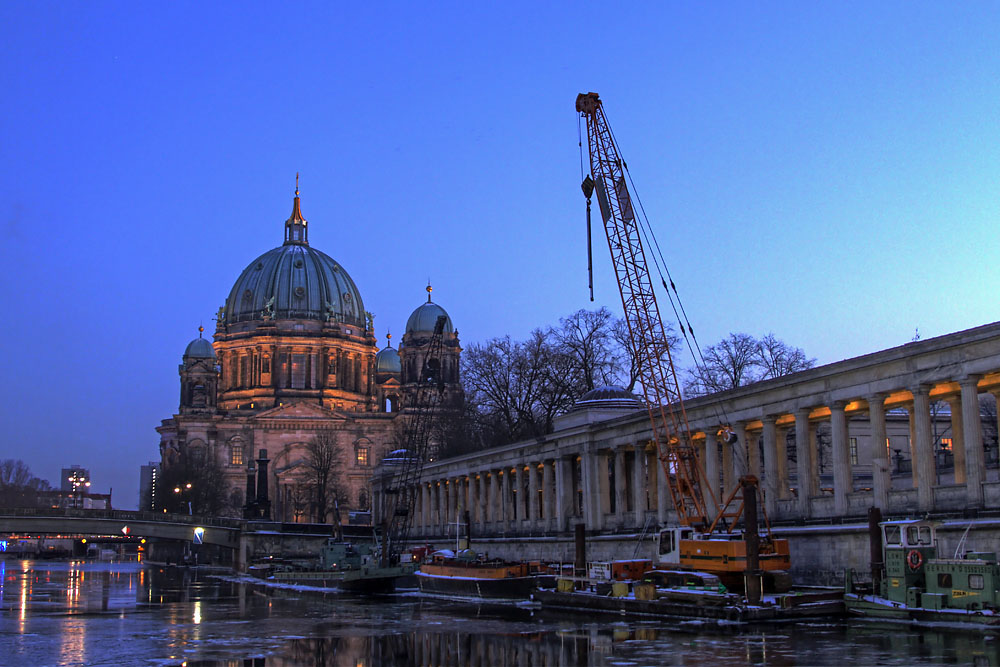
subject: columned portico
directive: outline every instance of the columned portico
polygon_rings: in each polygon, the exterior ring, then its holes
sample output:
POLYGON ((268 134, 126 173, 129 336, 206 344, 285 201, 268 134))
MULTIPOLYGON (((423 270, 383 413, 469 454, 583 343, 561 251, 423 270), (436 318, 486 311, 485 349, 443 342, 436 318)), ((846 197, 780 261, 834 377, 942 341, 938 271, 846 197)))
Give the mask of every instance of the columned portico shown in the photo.
MULTIPOLYGON (((678 434, 694 444, 704 475, 701 486, 723 500, 735 487, 738 473, 760 472, 768 517, 774 520, 862 518, 868 506, 877 506, 887 515, 962 512, 1000 505, 1000 488, 992 456, 988 481, 986 452, 995 446, 994 426, 980 414, 980 396, 1000 394, 1000 328, 998 324, 927 340, 686 402, 688 433, 678 434), (735 448, 728 439, 720 443, 721 414, 738 436, 735 448), (935 408, 947 402, 950 412, 935 408)), ((537 535, 539 531, 566 534, 581 520, 589 531, 642 531, 649 517, 663 524, 675 516, 668 481, 644 410, 637 407, 606 414, 574 412, 556 418, 555 431, 543 438, 427 464, 419 481, 415 526, 428 535, 441 535, 465 507, 482 535, 537 535)))

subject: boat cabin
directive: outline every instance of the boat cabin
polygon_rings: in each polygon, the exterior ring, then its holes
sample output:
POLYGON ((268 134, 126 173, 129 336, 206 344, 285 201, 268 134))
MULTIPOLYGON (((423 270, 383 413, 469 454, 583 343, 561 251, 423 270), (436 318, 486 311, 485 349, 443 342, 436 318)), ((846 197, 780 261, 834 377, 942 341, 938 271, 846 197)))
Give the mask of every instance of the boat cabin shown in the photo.
POLYGON ((928 609, 953 609, 976 610, 994 609, 1000 606, 1000 572, 995 553, 968 552, 963 554, 955 553, 951 558, 939 557, 937 536, 938 522, 927 520, 901 520, 880 523, 886 575, 882 584, 882 596, 893 602, 928 609))

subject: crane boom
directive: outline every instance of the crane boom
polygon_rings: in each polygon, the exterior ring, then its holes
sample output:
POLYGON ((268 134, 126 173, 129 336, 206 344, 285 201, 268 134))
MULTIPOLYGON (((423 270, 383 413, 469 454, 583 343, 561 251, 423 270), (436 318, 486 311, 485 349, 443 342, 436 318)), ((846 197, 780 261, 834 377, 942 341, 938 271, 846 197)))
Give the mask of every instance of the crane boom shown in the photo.
POLYGON ((706 503, 706 493, 714 508, 717 504, 711 486, 702 485, 703 473, 692 442, 676 373, 646 260, 641 231, 626 184, 622 160, 607 121, 598 94, 591 92, 578 95, 575 108, 586 121, 591 171, 619 288, 631 343, 658 453, 680 523, 706 532, 713 524, 706 503))
POLYGON ((383 490, 386 501, 384 508, 382 543, 382 566, 389 566, 398 563, 400 553, 408 538, 416 502, 417 482, 429 453, 430 428, 444 387, 440 361, 443 331, 447 320, 446 316, 438 316, 422 365, 413 404, 414 412, 407 427, 405 445, 402 454, 394 457, 395 461, 383 461, 386 485, 383 490))

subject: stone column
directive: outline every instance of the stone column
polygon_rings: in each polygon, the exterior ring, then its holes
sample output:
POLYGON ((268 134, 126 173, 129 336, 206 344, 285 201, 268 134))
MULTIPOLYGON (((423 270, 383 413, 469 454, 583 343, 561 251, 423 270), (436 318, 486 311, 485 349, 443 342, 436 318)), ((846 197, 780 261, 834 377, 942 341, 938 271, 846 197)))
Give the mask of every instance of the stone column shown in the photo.
POLYGON ((915 426, 917 440, 916 445, 917 458, 916 463, 920 483, 917 488, 918 494, 918 508, 922 511, 931 511, 934 507, 934 494, 933 490, 936 483, 936 472, 930 412, 929 391, 929 385, 920 385, 913 389, 915 426))
POLYGON ((547 531, 554 531, 559 529, 555 517, 556 501, 555 474, 555 469, 558 463, 558 459, 543 462, 542 495, 543 505, 542 512, 544 519, 544 525, 547 531))
POLYGON ((647 478, 645 472, 645 452, 641 443, 637 443, 634 448, 633 473, 633 497, 634 523, 640 531, 645 526, 645 517, 647 505, 647 491, 648 487, 647 478))
POLYGON ((529 527, 534 529, 538 524, 541 503, 540 500, 538 478, 538 464, 534 462, 529 462, 528 467, 528 511, 529 527))
POLYGON ((836 515, 844 516, 848 510, 848 495, 853 489, 853 483, 848 442, 848 425, 845 410, 846 403, 842 401, 836 401, 830 406, 831 419, 832 458, 834 478, 834 502, 836 515))
POLYGON ((963 415, 961 396, 951 396, 947 400, 951 415, 952 449, 954 469, 954 484, 966 484, 965 449, 963 415))
POLYGON ((707 512, 714 515, 719 509, 718 503, 723 500, 720 496, 719 469, 719 457, 717 435, 717 428, 705 428, 705 444, 703 464, 705 475, 705 485, 706 489, 703 494, 707 512))
POLYGON ((760 448, 756 435, 748 430, 747 422, 740 422, 738 432, 744 445, 746 460, 746 473, 761 479, 762 475, 760 448))
POLYGON ((619 446, 614 449, 614 457, 615 473, 614 477, 615 517, 615 523, 620 528, 625 528, 627 511, 626 490, 625 449, 623 446, 619 446))
POLYGON ((889 509, 889 492, 891 488, 890 463, 888 453, 884 402, 885 394, 876 394, 868 397, 869 414, 872 436, 871 450, 872 454, 873 505, 884 512, 889 509))
POLYGON ((968 375, 960 381, 966 470, 967 502, 970 506, 976 508, 983 508, 984 500, 983 484, 985 480, 985 460, 983 448, 982 433, 978 391, 977 383, 981 377, 977 375, 968 375))
POLYGON ((561 531, 565 529, 566 519, 569 515, 572 505, 570 496, 571 490, 571 472, 569 468, 570 461, 564 457, 557 457, 553 462, 554 483, 555 487, 554 499, 553 521, 550 525, 552 530, 561 531))
POLYGON ((735 446, 729 442, 722 442, 723 489, 720 498, 720 504, 725 502, 729 495, 736 486, 739 476, 736 466, 738 465, 738 456, 733 455, 735 446))
POLYGON ((603 467, 600 463, 603 456, 592 444, 582 451, 582 470, 581 481, 584 510, 584 518, 586 529, 599 530, 603 529, 603 517, 601 492, 602 488, 600 481, 601 476, 600 471, 603 467))
POLYGON ((765 474, 763 487, 765 491, 764 497, 765 503, 765 509, 769 516, 776 517, 777 501, 779 493, 779 481, 777 447, 776 415, 764 415, 762 419, 765 474))
POLYGON ((669 510, 673 509, 672 500, 670 495, 669 482, 666 476, 665 468, 659 457, 658 449, 655 458, 657 481, 657 520, 662 525, 667 522, 667 514, 669 510))
POLYGON ((512 467, 505 466, 502 476, 502 499, 501 503, 504 528, 511 529, 513 526, 514 517, 513 512, 512 485, 515 481, 512 477, 512 467))
POLYGON ((479 511, 480 507, 479 500, 479 481, 476 472, 470 471, 468 479, 469 511, 470 523, 478 528, 480 523, 479 516, 479 511))
POLYGON ((811 495, 821 495, 822 491, 820 482, 821 478, 821 473, 819 453, 818 424, 810 424, 809 433, 809 448, 812 465, 810 472, 810 483, 811 495))
POLYGON ((429 491, 426 482, 420 482, 420 525, 422 526, 424 534, 427 534, 430 523, 429 498, 429 491))
POLYGON ((809 518, 811 513, 810 508, 810 496, 814 495, 813 476, 814 462, 812 456, 812 449, 810 445, 810 434, 809 415, 811 411, 809 408, 799 408, 795 413, 796 452, 797 462, 796 469, 797 477, 798 507, 801 518, 809 518))
POLYGON ((779 499, 787 499, 791 498, 788 468, 787 441, 788 427, 776 426, 776 446, 778 481, 778 495, 779 499))
POLYGON ((501 479, 499 470, 494 470, 489 473, 487 480, 489 489, 489 494, 488 511, 494 532, 498 531, 502 528, 503 514, 501 499, 501 479))

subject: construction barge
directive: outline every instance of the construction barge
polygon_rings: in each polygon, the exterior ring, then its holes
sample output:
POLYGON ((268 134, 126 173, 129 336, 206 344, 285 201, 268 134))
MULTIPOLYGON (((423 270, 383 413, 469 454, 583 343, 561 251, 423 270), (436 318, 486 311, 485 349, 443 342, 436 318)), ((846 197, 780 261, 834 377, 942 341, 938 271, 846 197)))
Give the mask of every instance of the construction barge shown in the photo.
POLYGON ((679 570, 652 570, 645 573, 641 580, 617 581, 571 578, 559 578, 555 589, 538 589, 533 597, 543 608, 589 614, 596 612, 627 616, 661 618, 729 624, 772 623, 791 622, 809 619, 832 619, 845 616, 843 590, 835 588, 798 588, 782 593, 764 594, 758 603, 752 605, 742 593, 730 592, 716 576, 708 573, 679 570))

